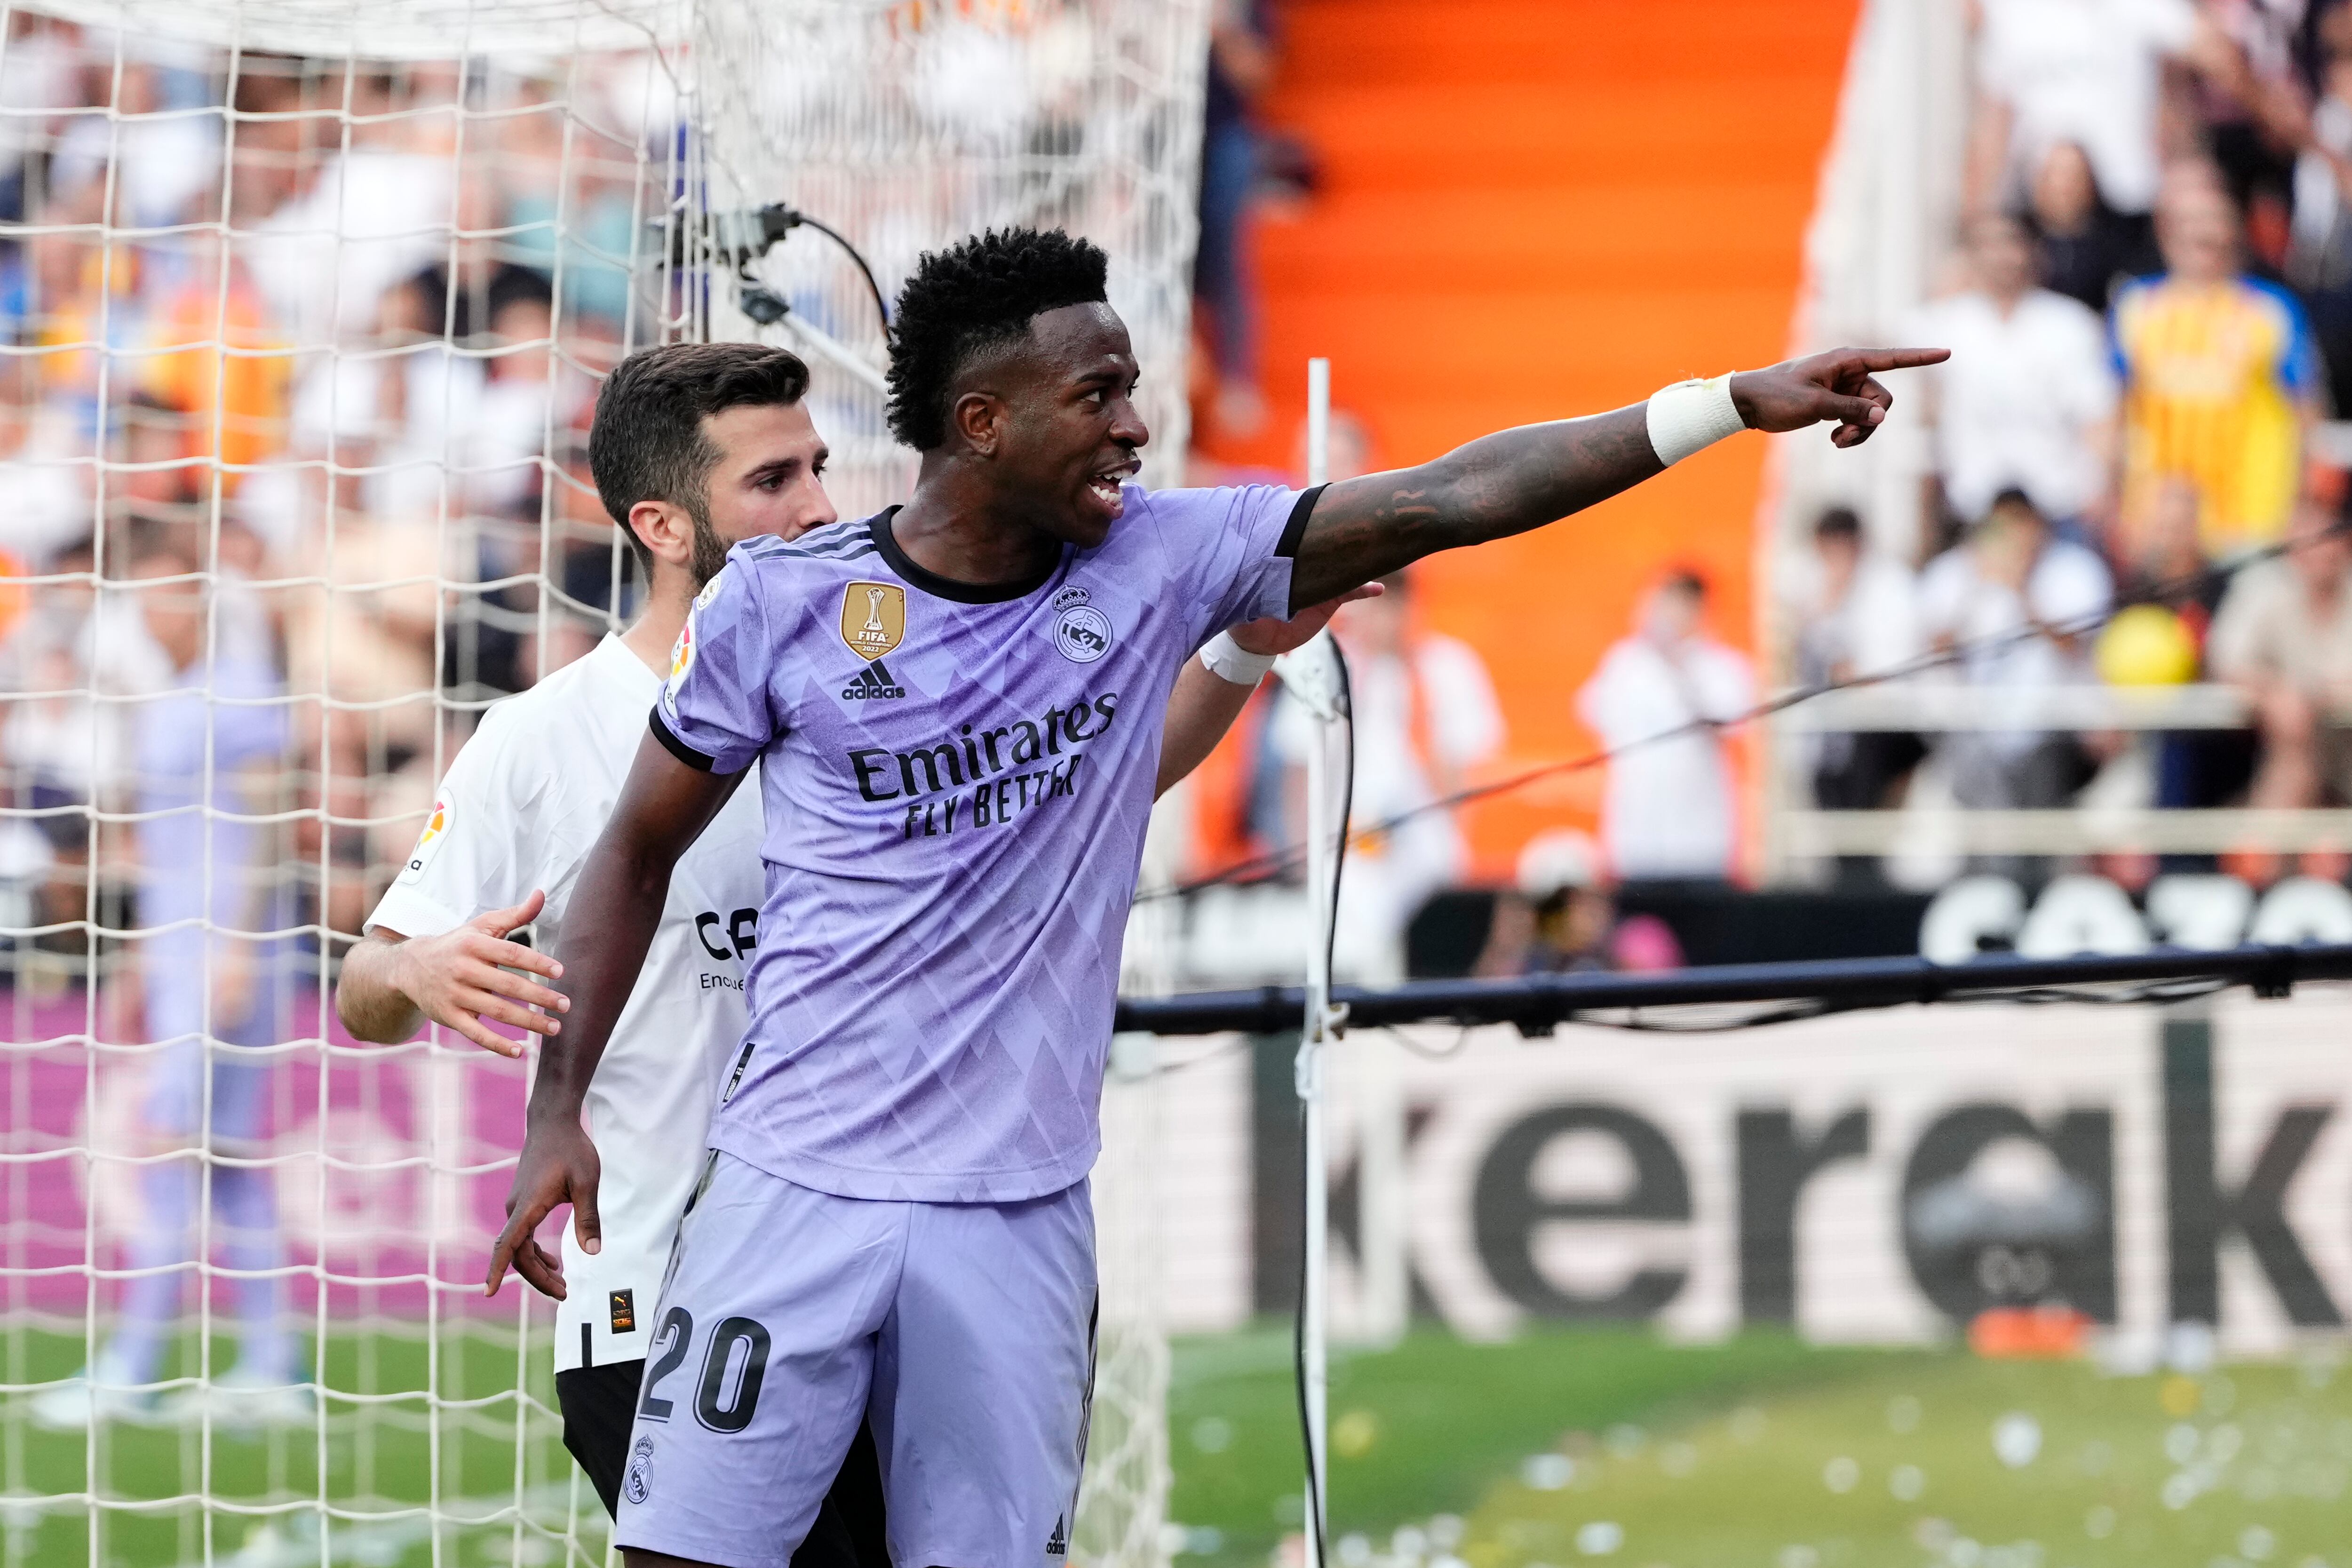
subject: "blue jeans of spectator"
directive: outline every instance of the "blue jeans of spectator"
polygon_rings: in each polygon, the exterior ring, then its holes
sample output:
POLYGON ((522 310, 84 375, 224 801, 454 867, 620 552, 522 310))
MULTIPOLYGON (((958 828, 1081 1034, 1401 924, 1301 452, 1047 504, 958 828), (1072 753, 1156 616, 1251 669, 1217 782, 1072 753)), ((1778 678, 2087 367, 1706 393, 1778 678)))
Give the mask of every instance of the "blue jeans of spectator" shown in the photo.
POLYGON ((1224 376, 1255 381, 1256 351, 1255 288, 1242 248, 1243 218, 1256 174, 1258 159, 1256 137, 1246 122, 1236 119, 1208 126, 1203 139, 1200 210, 1200 231, 1194 278, 1195 298, 1209 307, 1212 320, 1212 345, 1217 368, 1224 376))

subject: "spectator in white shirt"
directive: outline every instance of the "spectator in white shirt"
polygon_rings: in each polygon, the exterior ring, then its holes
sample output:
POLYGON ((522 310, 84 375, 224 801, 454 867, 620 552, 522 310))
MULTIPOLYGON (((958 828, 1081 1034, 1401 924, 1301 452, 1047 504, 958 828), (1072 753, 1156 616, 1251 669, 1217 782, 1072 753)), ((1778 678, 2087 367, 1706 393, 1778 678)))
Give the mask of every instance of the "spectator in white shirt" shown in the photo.
POLYGON ((1984 214, 1968 225, 1968 254, 1975 287, 1927 306, 1910 332, 1952 349, 1952 359, 1927 373, 1938 468, 1946 500, 1956 516, 1972 522, 1987 515, 1996 493, 2012 485, 2024 490, 2047 518, 2064 521, 2102 521, 2106 512, 2118 391, 2100 319, 2081 302, 2034 285, 2035 258, 2026 229, 2007 214, 1984 214))
POLYGON ((9 497, 9 508, 0 518, 0 551, 15 560, 9 574, 46 571, 61 552, 92 540, 96 512, 91 465, 86 457, 91 442, 69 405, 42 395, 39 360, 29 354, 13 354, 0 364, 0 486, 9 497))
POLYGON ((60 192, 89 186, 108 187, 117 223, 127 226, 159 227, 205 218, 205 197, 217 205, 220 185, 221 120, 170 100, 163 65, 136 58, 142 52, 175 53, 173 46, 127 37, 119 80, 111 84, 112 112, 68 116, 55 142, 49 177, 60 192))
MULTIPOLYGON (((440 117, 402 115, 394 76, 357 68, 347 93, 352 117, 335 151, 310 168, 302 187, 240 239, 244 258, 277 323, 302 350, 369 345, 382 324, 382 300, 388 289, 450 253, 456 161, 436 141, 440 117)), ((320 363, 300 373, 306 379, 326 374, 330 361, 313 354, 320 363)))
MULTIPOLYGON (((1798 627, 1793 659, 1796 680, 1810 688, 1902 669, 1923 651, 1914 574, 1903 563, 1868 544, 1858 515, 1850 508, 1836 507, 1824 511, 1813 531, 1813 570, 1800 585, 1791 610, 1798 627)), ((1816 802, 1823 809, 1880 809, 1926 753, 1917 735, 1906 731, 1829 732, 1819 736, 1811 767, 1816 802)))
POLYGON ((2208 648, 2214 674, 2244 691, 2252 704, 2261 741, 2260 763, 2247 798, 2252 807, 2306 808, 2352 802, 2352 551, 2335 509, 2306 496, 2294 512, 2286 555, 2249 565, 2233 579, 2213 624, 2208 648))
MULTIPOLYGON (((1354 742, 1352 820, 1358 829, 1404 817, 1393 830, 1350 847, 1337 942, 1340 967, 1355 978, 1375 981, 1402 979, 1402 943, 1407 927, 1431 895, 1462 879, 1467 849, 1452 811, 1427 807, 1464 787, 1468 771, 1496 755, 1505 742, 1505 721, 1483 658, 1468 644, 1417 625, 1409 573, 1384 577, 1385 594, 1348 606, 1332 624, 1348 660, 1354 742)), ((1285 698, 1275 717, 1271 741, 1297 780, 1314 740, 1312 721, 1299 705, 1285 698)))
POLYGON ((1612 647, 1578 696, 1579 714, 1609 749, 1633 748, 1610 761, 1602 818, 1602 840, 1613 869, 1621 880, 1727 879, 1735 868, 1736 807, 1725 736, 1711 726, 1735 720, 1753 703, 1753 678, 1746 657, 1709 637, 1703 626, 1707 587, 1696 574, 1679 570, 1652 592, 1643 604, 1633 634, 1612 647))
POLYGON ((2187 64, 2215 81, 2242 80, 2244 62, 2234 45, 2192 0, 1979 0, 1976 53, 1978 96, 1974 110, 1966 191, 1968 209, 1981 212, 1998 205, 2055 143, 2072 142, 2084 148, 2106 201, 2122 213, 2147 213, 2154 205, 2160 170, 2165 69, 2168 63, 2187 64))
POLYGON ((1944 740, 1955 794, 1962 805, 1976 809, 2050 808, 2064 805, 2086 779, 2084 752, 2074 737, 2035 724, 2035 696, 2053 688, 2088 679, 2087 647, 2113 598, 2112 578, 2097 553, 2054 535, 2028 496, 2013 489, 2001 494, 1965 542, 1930 563, 1919 582, 1923 623, 1934 647, 1960 650, 1956 670, 1969 684, 1999 689, 2020 722, 2014 729, 1955 731, 1944 740))

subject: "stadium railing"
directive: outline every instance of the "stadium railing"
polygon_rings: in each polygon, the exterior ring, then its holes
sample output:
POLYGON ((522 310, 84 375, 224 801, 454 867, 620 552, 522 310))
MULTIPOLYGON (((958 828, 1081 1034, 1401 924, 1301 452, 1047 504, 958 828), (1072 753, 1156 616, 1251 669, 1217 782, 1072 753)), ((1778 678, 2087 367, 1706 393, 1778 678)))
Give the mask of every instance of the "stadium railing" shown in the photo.
MULTIPOLYGON (((1895 854, 1917 840, 1924 820, 1932 819, 1938 848, 1960 854, 2059 856, 2116 852, 2219 855, 2249 850, 2284 854, 2352 848, 2352 809, 2175 808, 2113 803, 2094 793, 2074 805, 2044 809, 1987 809, 1946 803, 1872 810, 1825 810, 1790 804, 1771 814, 1780 850, 1790 858, 1895 854)), ((2094 685, 2011 688, 1914 682, 1828 691, 1774 715, 1770 721, 1784 766, 1798 763, 1805 737, 1837 733, 1911 732, 1926 737, 1971 731, 2111 732, 2135 735, 2246 730, 2253 721, 2245 693, 2221 683, 2140 689, 2094 685)), ((1805 780, 1786 781, 1784 801, 1810 800, 1805 780)))

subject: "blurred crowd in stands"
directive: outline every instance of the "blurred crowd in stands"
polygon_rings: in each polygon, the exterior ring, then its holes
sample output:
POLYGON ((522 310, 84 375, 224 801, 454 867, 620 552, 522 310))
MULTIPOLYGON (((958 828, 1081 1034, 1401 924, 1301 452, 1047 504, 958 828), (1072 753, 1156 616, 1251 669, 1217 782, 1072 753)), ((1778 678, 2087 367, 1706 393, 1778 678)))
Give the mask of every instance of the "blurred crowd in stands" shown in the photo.
MULTIPOLYGON (((236 679, 285 721, 243 737, 279 771, 289 827, 255 859, 300 868, 306 918, 350 931, 431 797, 433 775, 486 701, 578 655, 629 598, 625 557, 583 473, 595 379, 646 328, 628 268, 677 138, 641 60, 467 70, 214 55, 14 12, 0 53, 0 459, 12 504, 0 516, 0 688, 32 693, 0 718, 0 783, 22 814, 0 822, 0 883, 47 888, 28 920, 65 926, 137 882, 150 854, 134 822, 89 827, 87 806, 142 816, 188 794, 139 762, 170 752, 162 694, 236 679), (181 654, 187 616, 210 621, 215 655, 181 654), (187 576, 184 595, 94 586, 187 576)), ((2347 501, 2325 422, 2352 411, 2352 0, 1974 0, 1972 125, 1958 242, 1942 288, 1900 335, 1955 351, 1919 382, 1934 464, 1916 540, 1848 508, 1815 519, 1769 676, 1827 682, 1951 655, 1929 678, 1994 692, 2218 684, 2242 694, 2242 725, 2128 734, 2050 728, 2019 702, 2015 727, 1820 735, 1807 762, 1813 805, 1837 811, 1895 807, 1928 790, 1969 807, 2042 809, 2106 797, 2163 807, 2352 805, 2352 546, 2337 530, 2347 501)), ((1480 966, 1491 971, 1669 961, 1672 948, 1600 913, 1619 881, 1724 880, 1739 868, 1740 773, 1716 723, 1750 707, 1759 685, 1745 657, 1711 634, 1708 584, 1666 572, 1572 700, 1604 745, 1648 742, 1611 767, 1599 840, 1557 834, 1531 843, 1480 966)), ((1405 578, 1337 626, 1357 668, 1358 821, 1416 816, 1355 853, 1349 905, 1370 951, 1394 954, 1416 910, 1467 874, 1466 845, 1443 801, 1506 753, 1505 721, 1477 652, 1423 626, 1405 578)), ((1192 391, 1197 424, 1244 435, 1265 420, 1246 231, 1251 210, 1313 190, 1314 160, 1259 116, 1280 43, 1276 0, 1214 0, 1206 86, 1192 391)), ((1245 837, 1260 848, 1297 843, 1308 726, 1276 700, 1246 721, 1245 837)), ((1342 415, 1333 434, 1335 477, 1378 466, 1364 426, 1342 415)))
POLYGON ((365 870, 404 855, 444 762, 483 702, 577 655, 626 598, 624 556, 585 478, 584 440, 596 375, 621 353, 638 213, 660 206, 667 129, 649 103, 644 62, 616 59, 571 76, 425 66, 382 69, 247 53, 238 58, 15 12, 0 54, 0 577, 34 580, 0 596, 0 688, 54 696, 9 702, 0 733, 8 804, 33 811, 0 824, 0 877, 47 887, 26 916, 47 925, 110 915, 115 889, 152 903, 163 819, 91 825, 86 806, 142 816, 196 802, 205 747, 228 745, 173 693, 232 687, 274 722, 247 727, 216 773, 274 774, 272 805, 291 825, 250 845, 252 875, 291 867, 301 884, 302 918, 352 932, 374 893, 365 870), (187 578, 173 590, 97 586, 107 580, 187 578))
POLYGON ((1256 434, 1268 417, 1257 348, 1259 300, 1246 230, 1252 213, 1295 201, 1314 190, 1317 175, 1312 154, 1302 142, 1265 121, 1256 106, 1272 83, 1280 54, 1277 0, 1213 0, 1205 89, 1197 249, 1193 280, 1196 320, 1190 390, 1198 426, 1244 439, 1256 434))
POLYGON ((2352 556, 2341 534, 2346 486, 2324 422, 2352 414, 2352 3, 2296 0, 1974 0, 1972 113, 1959 244, 1946 287, 1900 334, 1952 349, 1952 361, 1923 378, 1934 468, 1916 549, 1894 548, 1849 510, 1822 515, 1793 592, 1785 673, 1801 682, 1839 680, 1950 653, 1933 678, 2007 693, 2021 728, 1824 735, 1810 762, 1815 803, 1827 810, 1894 807, 1927 781, 1970 808, 2051 809, 2084 800, 2086 785, 2115 804, 2171 807, 2347 805, 2352 800, 2352 556), (2242 695, 2247 726, 2130 735, 2029 728, 2032 692, 2067 686, 2169 687, 2220 682, 2242 695))

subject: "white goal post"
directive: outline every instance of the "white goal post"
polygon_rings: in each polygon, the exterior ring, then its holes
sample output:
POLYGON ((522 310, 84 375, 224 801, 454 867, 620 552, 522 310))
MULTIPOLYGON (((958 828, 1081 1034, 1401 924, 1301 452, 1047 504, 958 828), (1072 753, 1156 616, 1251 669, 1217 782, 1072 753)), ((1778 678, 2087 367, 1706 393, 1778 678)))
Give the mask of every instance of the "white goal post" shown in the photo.
MULTIPOLYGON (((839 231, 890 294, 922 253, 992 225, 1060 225, 1100 242, 1143 365, 1150 482, 1180 480, 1207 0, 48 0, 0 14, 0 1563, 602 1563, 606 1521, 559 1443, 543 1300, 478 1286, 520 1137, 525 1070, 449 1037, 366 1047, 340 1031, 330 994, 337 956, 428 821, 436 783, 489 704, 583 653, 631 613, 635 572, 587 478, 584 440, 598 380, 625 352, 668 340, 759 337, 802 350, 845 516, 902 498, 914 467, 883 426, 881 312, 839 231), (215 715, 211 742, 174 754, 172 696, 191 669, 215 715), (232 1016, 254 1071, 234 1081, 184 1065, 232 1016), (239 1381, 268 1355, 291 1356, 309 1393, 289 1404, 239 1381), (745 225, 779 203, 814 221, 743 255, 745 225), (190 994, 157 958, 194 942, 190 994), (194 663, 173 653, 173 626, 195 627, 194 663)), ((1156 1097, 1148 1053, 1125 1052, 1105 1093, 1106 1152, 1096 1179, 1103 1275, 1101 1365, 1073 1562, 1156 1565, 1167 1560, 1166 1340, 1158 1318, 1156 1097)), ((1165 973, 1148 905, 1130 942, 1130 985, 1165 973)))

